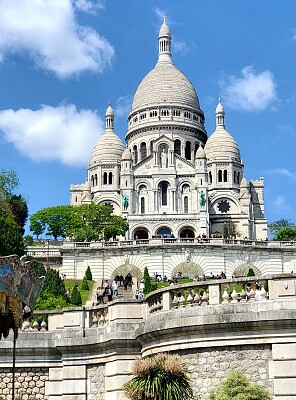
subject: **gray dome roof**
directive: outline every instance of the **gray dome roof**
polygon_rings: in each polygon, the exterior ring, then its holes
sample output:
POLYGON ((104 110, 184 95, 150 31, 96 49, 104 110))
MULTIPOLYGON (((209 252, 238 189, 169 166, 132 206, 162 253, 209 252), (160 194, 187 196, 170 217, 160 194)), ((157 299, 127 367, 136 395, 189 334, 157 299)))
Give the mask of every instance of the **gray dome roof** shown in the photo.
POLYGON ((165 105, 166 104, 170 105, 172 104, 199 109, 200 107, 197 94, 192 84, 189 80, 173 63, 159 62, 155 67, 155 68, 148 73, 139 85, 135 94, 132 106, 132 111, 142 108, 159 104, 165 105))
POLYGON ((233 137, 223 128, 219 128, 212 134, 206 143, 205 147, 205 151, 206 155, 208 161, 219 160, 229 160, 234 159, 240 162, 241 161, 240 152, 237 144, 233 137))
POLYGON ((91 164, 95 163, 99 163, 101 161, 114 161, 121 160, 123 151, 126 149, 122 141, 115 132, 106 130, 106 131, 99 139, 93 149, 91 159, 91 164))

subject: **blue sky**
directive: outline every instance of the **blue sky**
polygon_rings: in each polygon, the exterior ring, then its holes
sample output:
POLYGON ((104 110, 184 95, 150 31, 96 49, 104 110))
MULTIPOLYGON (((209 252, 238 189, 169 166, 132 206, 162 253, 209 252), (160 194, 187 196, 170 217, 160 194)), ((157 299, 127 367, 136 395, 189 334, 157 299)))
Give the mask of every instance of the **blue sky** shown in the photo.
POLYGON ((93 146, 105 129, 104 115, 110 99, 115 113, 115 130, 123 140, 127 127, 127 117, 136 88, 142 79, 154 66, 157 60, 157 38, 163 15, 166 14, 173 41, 173 61, 188 77, 196 88, 202 109, 205 113, 208 136, 215 130, 215 109, 220 96, 226 113, 226 127, 239 144, 247 180, 265 177, 265 213, 269 223, 282 217, 296 221, 294 202, 296 179, 296 2, 291 0, 187 0, 150 1, 140 0, 0 0, 0 137, 1 159, 0 168, 17 170, 21 185, 18 191, 28 198, 30 215, 41 208, 69 203, 69 187, 71 183, 83 183, 87 175, 87 167, 93 146))

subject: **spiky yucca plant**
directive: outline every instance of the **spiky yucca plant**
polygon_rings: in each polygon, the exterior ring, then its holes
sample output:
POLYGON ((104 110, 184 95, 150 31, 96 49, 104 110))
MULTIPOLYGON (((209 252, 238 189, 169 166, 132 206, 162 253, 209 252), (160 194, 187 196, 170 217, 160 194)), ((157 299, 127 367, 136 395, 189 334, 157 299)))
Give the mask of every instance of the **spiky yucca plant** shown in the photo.
POLYGON ((133 373, 134 377, 123 386, 126 395, 132 400, 186 400, 192 398, 193 394, 189 379, 187 373, 186 365, 182 361, 182 357, 178 355, 160 354, 155 356, 144 358, 145 359, 138 358, 134 361, 133 368, 133 373))

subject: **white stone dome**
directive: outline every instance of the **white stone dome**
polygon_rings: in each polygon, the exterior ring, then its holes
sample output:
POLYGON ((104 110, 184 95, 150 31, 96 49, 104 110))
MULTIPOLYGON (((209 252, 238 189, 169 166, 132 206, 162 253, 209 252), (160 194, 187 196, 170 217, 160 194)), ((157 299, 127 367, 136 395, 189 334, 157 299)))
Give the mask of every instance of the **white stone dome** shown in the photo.
POLYGON ((206 156, 204 148, 201 146, 200 145, 195 154, 195 158, 205 158, 206 156))
POLYGON ((130 150, 126 148, 123 152, 122 155, 122 160, 132 160, 132 156, 130 150))
POLYGON ((134 97, 132 108, 132 112, 139 109, 160 104, 165 105, 176 105, 198 109, 200 108, 199 101, 195 90, 192 84, 186 76, 173 64, 163 62, 159 62, 144 78, 138 87, 134 97))
POLYGON ((104 133, 98 140, 96 144, 93 149, 91 159, 91 164, 98 163, 102 161, 114 161, 121 160, 125 147, 122 141, 114 131, 114 113, 110 104, 106 111, 105 118, 106 116, 106 128, 104 133))
POLYGON ((152 106, 163 105, 173 105, 183 107, 187 107, 200 110, 198 96, 192 84, 189 80, 173 63, 171 53, 171 34, 164 17, 164 21, 160 29, 158 38, 159 48, 158 61, 156 65, 144 78, 138 87, 133 100, 132 108, 132 112, 152 106))
POLYGON ((97 142, 92 152, 91 160, 91 164, 95 163, 99 163, 101 161, 114 161, 121 160, 123 151, 125 150, 124 144, 117 134, 113 132, 106 131, 100 138, 97 142))
POLYGON ((218 105, 216 109, 216 129, 210 137, 206 143, 205 147, 205 151, 206 155, 208 161, 220 161, 218 160, 225 161, 233 160, 241 162, 241 160, 239 148, 235 140, 230 133, 226 131, 224 121, 224 117, 225 113, 222 105, 220 99, 218 105))

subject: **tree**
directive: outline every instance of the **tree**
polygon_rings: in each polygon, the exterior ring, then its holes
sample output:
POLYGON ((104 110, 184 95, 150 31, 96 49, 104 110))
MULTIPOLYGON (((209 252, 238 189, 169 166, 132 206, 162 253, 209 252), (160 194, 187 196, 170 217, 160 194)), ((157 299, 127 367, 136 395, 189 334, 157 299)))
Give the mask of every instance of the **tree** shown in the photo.
POLYGON ((135 400, 181 400, 192 399, 193 393, 187 373, 187 369, 181 358, 182 357, 178 355, 160 354, 155 356, 149 357, 143 359, 139 358, 134 361, 133 368, 133 373, 134 377, 123 386, 124 392, 130 399, 135 400))
POLYGON ((3 198, 8 198, 12 196, 13 194, 14 189, 18 187, 19 185, 19 180, 17 174, 14 170, 9 170, 1 169, 0 172, 0 197, 3 198))
POLYGON ((232 371, 225 380, 223 380, 217 388, 210 393, 209 400, 272 400, 272 397, 268 391, 268 390, 261 386, 256 384, 251 384, 247 378, 239 371, 232 371))
POLYGON ((222 229, 221 234, 223 238, 235 238, 238 236, 240 236, 240 232, 237 229, 236 225, 233 221, 229 220, 229 221, 224 223, 222 229))
POLYGON ((296 240, 296 226, 292 226, 292 225, 290 226, 286 226, 278 230, 275 235, 273 239, 273 240, 278 241, 292 241, 296 240))
POLYGON ((78 289, 78 284, 74 285, 74 286, 72 290, 71 297, 70 299, 71 303, 71 304, 79 306, 83 305, 82 304, 82 300, 81 295, 78 289))
POLYGON ((23 235, 25 231, 24 227, 28 217, 28 208, 26 200, 20 195, 11 195, 13 196, 9 197, 7 201, 8 201, 16 222, 20 228, 23 235))
POLYGON ((14 254, 21 256, 24 254, 24 246, 22 234, 21 229, 15 221, 14 216, 7 201, 0 199, 0 256, 5 256, 9 255, 14 254))
POLYGON ((81 290, 84 290, 89 291, 89 287, 86 276, 84 276, 82 281, 81 284, 81 290))
POLYGON ((151 289, 151 282, 149 272, 147 267, 145 267, 144 272, 144 277, 143 275, 144 283, 144 293, 146 294, 150 293, 151 289))
POLYGON ((90 267, 88 266, 85 272, 85 276, 87 280, 92 281, 92 275, 90 267))
POLYGON ((56 296, 64 296, 65 298, 65 291, 66 293, 64 281, 61 278, 58 271, 48 268, 46 272, 42 290, 47 291, 53 295, 56 296))
POLYGON ((295 225, 292 221, 285 219, 280 219, 268 224, 268 228, 270 232, 273 236, 276 236, 277 232, 283 228, 288 227, 295 227, 295 225))

